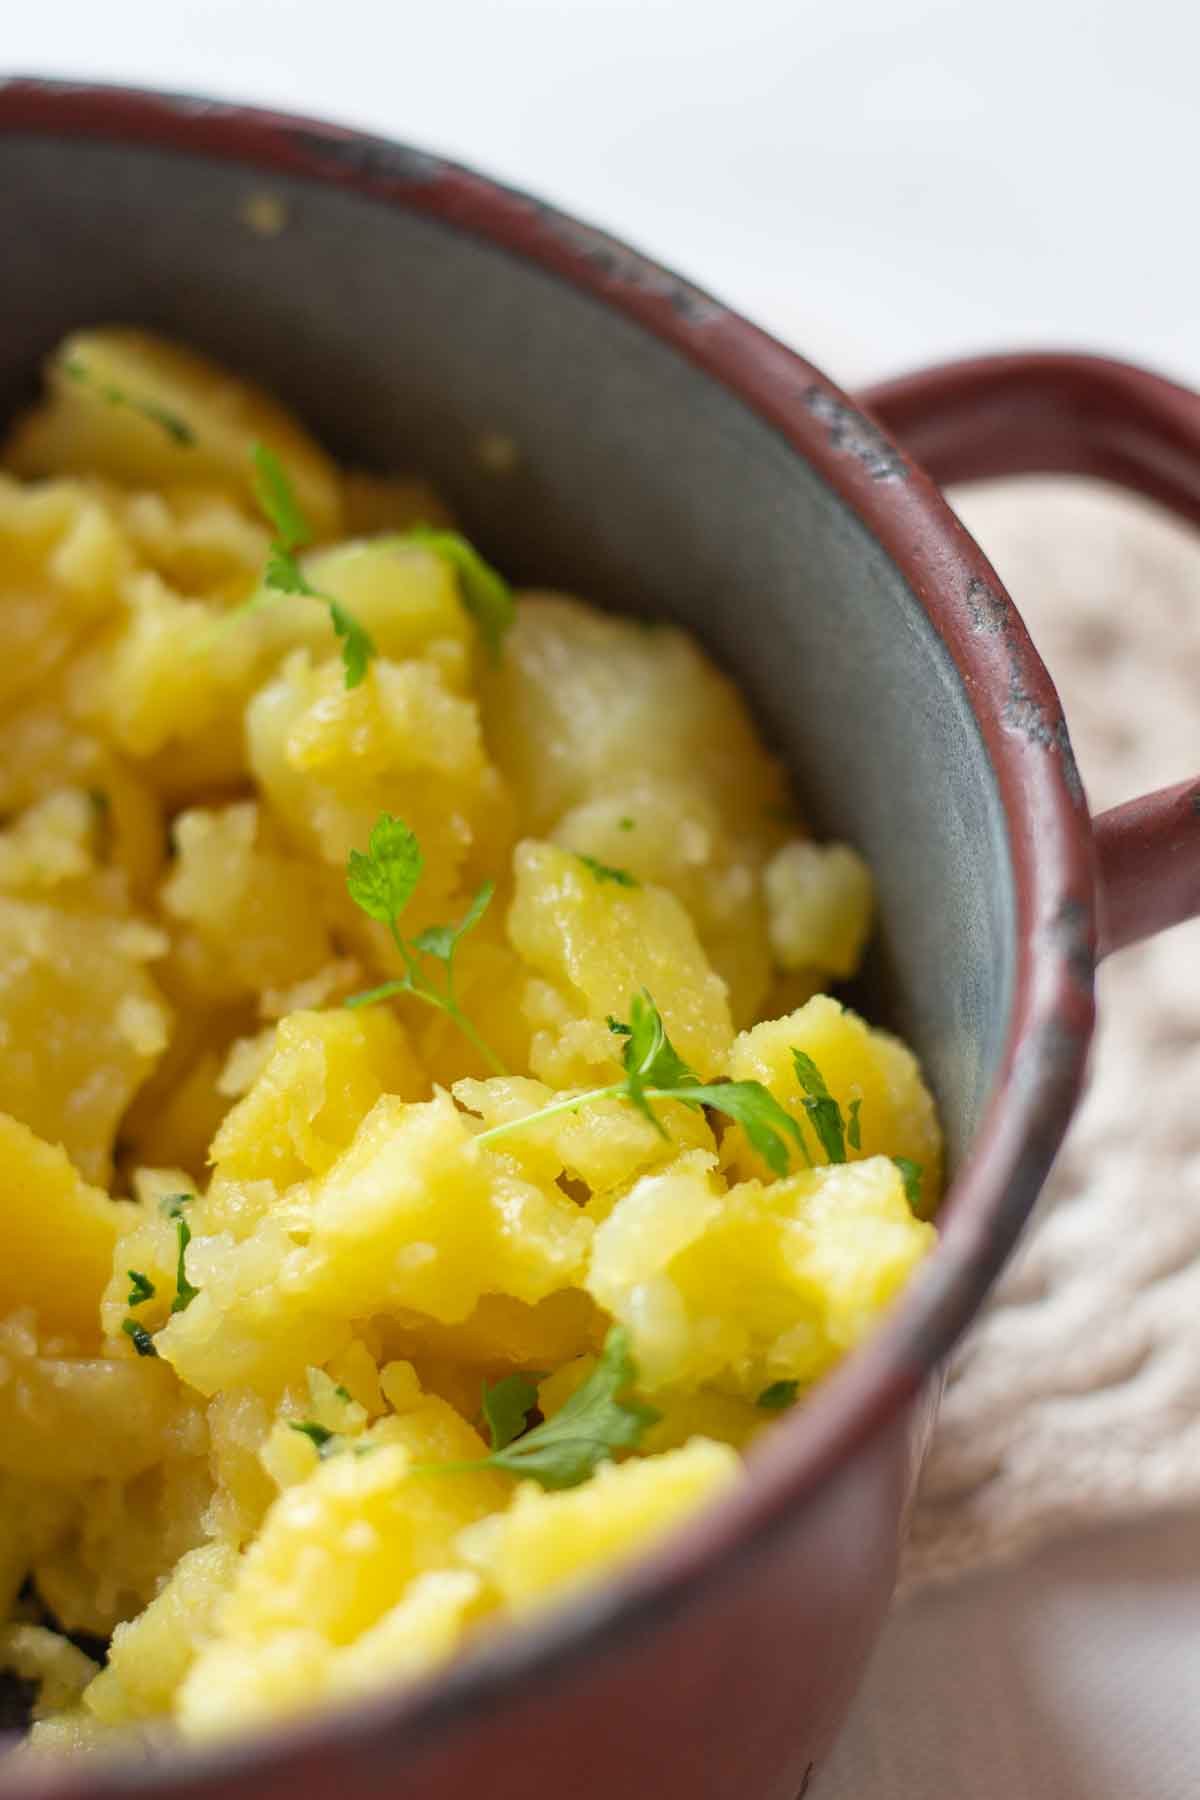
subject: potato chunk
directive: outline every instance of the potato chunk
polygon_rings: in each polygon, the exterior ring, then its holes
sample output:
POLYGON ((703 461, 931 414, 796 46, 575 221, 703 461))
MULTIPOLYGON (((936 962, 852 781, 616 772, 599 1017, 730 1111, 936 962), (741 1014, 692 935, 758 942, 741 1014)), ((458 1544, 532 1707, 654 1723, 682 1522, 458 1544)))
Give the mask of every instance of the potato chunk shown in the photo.
POLYGON ((229 1000, 296 983, 312 975, 332 959, 333 951, 324 921, 319 875, 272 838, 258 805, 250 801, 220 809, 190 809, 176 817, 172 830, 178 854, 171 874, 160 891, 165 912, 190 928, 183 942, 182 966, 192 986, 206 1001, 229 1000))
POLYGON ((292 416, 259 388, 234 376, 198 353, 139 329, 109 327, 75 332, 62 342, 47 366, 48 398, 20 422, 6 446, 5 460, 16 472, 28 476, 68 473, 102 474, 126 486, 154 488, 206 481, 226 486, 252 505, 254 501, 253 445, 261 441, 279 457, 312 527, 321 538, 335 535, 340 519, 339 484, 334 466, 292 416), (163 420, 175 422, 187 434, 185 442, 163 420))
POLYGON ((0 1113, 0 1314, 31 1305, 45 1330, 67 1333, 83 1347, 99 1341, 99 1302, 110 1272, 114 1246, 131 1209, 111 1201, 105 1193, 85 1183, 61 1146, 46 1143, 16 1119, 0 1113))
POLYGON ((238 1181, 270 1179, 279 1190, 325 1171, 350 1144, 359 1125, 383 1093, 414 1101, 428 1090, 399 1021, 383 1007, 369 1010, 291 1013, 276 1028, 273 1048, 260 1075, 243 1099, 229 1112, 213 1140, 212 1159, 221 1177, 238 1181))
POLYGON ((872 923, 873 889, 870 872, 862 857, 848 845, 792 841, 779 850, 766 867, 764 878, 772 952, 782 970, 822 969, 840 980, 852 976, 858 969, 872 923))
MULTIPOLYGON (((781 1104, 802 1122, 813 1159, 820 1162, 825 1154, 806 1121, 802 1092, 795 1073, 792 1051, 799 1048, 813 1059, 847 1119, 853 1102, 859 1102, 861 1148, 846 1143, 850 1160, 879 1155, 907 1157, 921 1168, 921 1213, 930 1215, 940 1194, 942 1155, 941 1135, 933 1103, 913 1054, 890 1034, 869 1028, 857 1015, 828 996, 818 995, 788 1017, 767 1021, 740 1035, 733 1045, 725 1071, 733 1080, 756 1079, 768 1087, 781 1104)), ((766 1167, 746 1143, 739 1127, 727 1131, 722 1143, 722 1159, 735 1172, 768 1177, 766 1167)))
POLYGON ((572 1490, 548 1494, 532 1483, 522 1483, 506 1511, 497 1513, 464 1532, 457 1545, 462 1558, 486 1576, 511 1614, 525 1615, 570 1591, 594 1582, 649 1547, 739 1481, 740 1459, 729 1446, 697 1438, 681 1449, 620 1465, 602 1464, 588 1482, 572 1490))
POLYGON ((544 1032, 535 1036, 530 1058, 533 1070, 555 1086, 587 1083, 596 1068, 615 1067, 619 1060, 619 1041, 607 1027, 608 1016, 627 1019, 631 997, 644 987, 653 996, 679 1054, 705 1079, 721 1066, 733 1038, 726 988, 708 963, 687 913, 671 893, 653 886, 630 886, 596 873, 579 857, 549 844, 524 842, 515 854, 516 893, 508 917, 509 939, 527 963, 545 977, 563 999, 567 1013, 591 1028, 584 1033, 544 1032), (577 1067, 571 1068, 571 1050, 577 1050, 577 1067))
POLYGON ((935 1240, 933 1227, 913 1219, 896 1166, 885 1157, 807 1170, 767 1186, 753 1179, 725 1191, 708 1157, 692 1151, 669 1170, 643 1177, 597 1229, 586 1285, 598 1304, 630 1329, 641 1388, 648 1392, 710 1385, 753 1399, 775 1379, 812 1381, 869 1333, 885 1307, 935 1240))

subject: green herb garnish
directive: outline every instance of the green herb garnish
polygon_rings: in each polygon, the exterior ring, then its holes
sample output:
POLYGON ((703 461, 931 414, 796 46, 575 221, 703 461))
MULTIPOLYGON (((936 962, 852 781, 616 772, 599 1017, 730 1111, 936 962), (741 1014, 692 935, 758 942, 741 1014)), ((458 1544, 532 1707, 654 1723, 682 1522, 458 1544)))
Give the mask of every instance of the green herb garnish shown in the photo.
POLYGON ((385 813, 376 820, 369 837, 367 852, 351 851, 347 866, 347 887, 352 899, 366 915, 387 926, 406 967, 405 975, 348 998, 344 1004, 355 1007, 372 1004, 405 993, 447 1014, 495 1074, 506 1074, 504 1066, 459 1007, 455 993, 455 957, 461 940, 479 921, 493 897, 494 883, 487 881, 479 888, 463 918, 455 925, 428 927, 409 940, 400 933, 397 921, 411 897, 422 873, 423 859, 416 836, 403 821, 385 813), (442 964, 446 973, 440 986, 431 981, 426 958, 442 964))
POLYGON ((122 1321, 121 1329, 131 1340, 136 1353, 142 1357, 156 1357, 157 1353, 153 1340, 149 1332, 133 1318, 127 1318, 122 1321))
POLYGON ((625 1329, 615 1325, 609 1332, 596 1368, 554 1416, 479 1460, 415 1466, 414 1472, 455 1472, 490 1467, 536 1481, 545 1489, 558 1490, 573 1487, 585 1481, 602 1461, 610 1460, 617 1450, 637 1447, 645 1431, 662 1416, 650 1407, 627 1397, 636 1380, 636 1370, 625 1329))
POLYGON ((635 822, 633 818, 628 816, 623 816, 618 822, 618 828, 623 832, 627 832, 632 831, 635 827, 635 822))
POLYGON ((169 1310, 174 1314, 184 1311, 197 1296, 200 1291, 188 1280, 185 1270, 185 1253, 191 1238, 190 1226, 184 1217, 178 1215, 176 1222, 178 1243, 176 1293, 169 1310))
POLYGON ((922 1198, 921 1180, 923 1171, 921 1165, 906 1157, 896 1156, 891 1159, 901 1175, 907 1201, 914 1212, 919 1214, 922 1198))
POLYGON ((804 1093, 803 1104, 813 1129, 830 1164, 841 1164, 846 1162, 845 1127, 840 1106, 830 1094, 826 1083, 813 1059, 804 1051, 793 1048, 792 1055, 796 1078, 804 1093))
POLYGON ((160 1212, 167 1218, 177 1219, 181 1217, 183 1207, 194 1199, 194 1195, 187 1193, 176 1193, 160 1197, 159 1203, 160 1212))
POLYGON ((419 524, 404 534, 411 540, 425 545, 450 566, 456 575, 463 605, 474 621, 490 658, 499 661, 504 638, 515 619, 515 605, 512 590, 502 576, 485 561, 468 541, 455 531, 419 524))
POLYGON ((484 1419, 487 1425, 493 1452, 502 1451, 525 1431, 529 1414, 536 1409, 538 1402, 537 1384, 530 1375, 515 1373, 492 1385, 483 1383, 481 1407, 484 1419))
POLYGON ((371 659, 378 653, 370 634, 343 604, 308 582, 295 553, 313 542, 313 534, 279 457, 260 442, 253 447, 254 486, 259 505, 275 532, 263 574, 264 586, 281 595, 303 595, 326 604, 335 634, 342 640, 342 657, 346 689, 354 688, 363 682, 371 659))
POLYGON ((192 447, 197 440, 193 429, 182 417, 155 401, 139 398, 120 386, 95 375, 80 358, 72 357, 64 360, 60 366, 71 379, 90 388, 96 395, 110 405, 128 409, 141 415, 164 431, 173 442, 182 447, 192 447))
POLYGON ((847 1140, 851 1148, 857 1150, 861 1149, 861 1132, 860 1115, 862 1104, 861 1098, 852 1101, 849 1107, 846 1134, 847 1140))
POLYGON ((791 1406, 796 1399, 799 1387, 798 1380, 782 1379, 772 1383, 757 1396, 756 1405, 765 1411, 781 1411, 791 1406))
POLYGON ((154 1297, 156 1292, 155 1284, 142 1272, 132 1269, 127 1269, 127 1276, 131 1284, 127 1304, 132 1307, 142 1304, 154 1297))
POLYGON ((323 1460, 331 1454, 336 1447, 337 1434, 328 1428, 315 1421, 287 1421, 291 1429, 309 1439, 318 1452, 319 1457, 323 1460))
POLYGON ((585 853, 575 852, 576 857, 590 872, 598 882, 608 882, 628 888, 635 888, 640 885, 636 878, 629 872, 621 868, 608 865, 585 853))
POLYGON ((811 1165, 800 1126, 759 1081, 702 1083, 674 1049, 653 998, 644 990, 631 998, 629 1023, 609 1017, 610 1030, 626 1039, 623 1052, 624 1080, 558 1100, 522 1118, 509 1120, 476 1134, 476 1144, 487 1144, 525 1126, 609 1098, 624 1099, 638 1109, 665 1138, 668 1134, 651 1102, 671 1098, 694 1108, 711 1107, 741 1125, 750 1143, 779 1177, 787 1174, 792 1143, 811 1165))

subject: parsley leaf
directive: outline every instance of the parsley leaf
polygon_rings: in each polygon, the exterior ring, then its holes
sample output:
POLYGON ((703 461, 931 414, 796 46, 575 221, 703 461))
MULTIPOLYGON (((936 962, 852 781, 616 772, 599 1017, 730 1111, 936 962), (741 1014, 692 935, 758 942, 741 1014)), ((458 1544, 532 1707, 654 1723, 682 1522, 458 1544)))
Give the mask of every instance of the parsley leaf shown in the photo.
POLYGON ((813 1059, 803 1051, 793 1047, 792 1056, 796 1078, 805 1095, 803 1103, 815 1133, 830 1164, 846 1163, 845 1128, 840 1106, 830 1094, 826 1083, 813 1059))
POLYGON ((402 820, 382 813, 370 833, 367 852, 351 851, 347 864, 346 885, 353 901, 370 917, 388 926, 407 973, 369 990, 348 997, 344 1003, 351 1008, 373 1004, 404 993, 446 1013, 496 1074, 507 1073, 502 1062, 484 1041, 459 1006, 455 992, 455 956, 461 939, 479 922, 493 897, 494 883, 483 883, 458 925, 427 927, 410 940, 401 935, 397 921, 415 890, 424 865, 417 837, 402 820), (445 972, 441 985, 435 985, 422 962, 426 957, 442 964, 445 972))
POLYGON ((373 919, 388 925, 403 911, 416 888, 423 868, 423 857, 416 836, 403 821, 384 812, 376 821, 369 835, 367 853, 351 850, 347 866, 347 888, 356 905, 373 919))
POLYGON ((491 1466, 523 1478, 533 1478, 545 1489, 558 1490, 578 1486, 619 1449, 636 1447, 647 1428, 662 1417, 655 1409, 626 1397, 637 1379, 626 1330, 618 1325, 610 1330, 595 1369, 553 1417, 480 1460, 452 1463, 417 1465, 415 1472, 452 1472, 491 1466))
POLYGON ((903 1181, 906 1198, 913 1211, 919 1215, 922 1199, 921 1179, 923 1171, 921 1165, 906 1157, 896 1156, 891 1159, 900 1173, 903 1181))
POLYGON ((178 1245, 176 1287, 176 1294, 172 1302, 170 1310, 172 1314, 184 1311, 197 1296, 200 1291, 188 1280, 185 1269, 185 1254, 191 1239, 191 1228, 180 1211, 175 1217, 178 1245))
POLYGON ((618 822, 618 828, 623 832, 629 832, 635 829, 635 820, 629 816, 622 816, 618 822))
POLYGON ((630 1000, 630 1019, 628 1024, 609 1018, 609 1030, 627 1038, 622 1059, 631 1078, 651 1086, 667 1088, 684 1084, 699 1085, 699 1078, 677 1053, 668 1036, 662 1016, 648 991, 643 989, 630 1000))
POLYGON ((515 619, 515 604, 511 587, 479 554, 469 542, 455 531, 420 524, 411 528, 406 537, 428 547, 455 571, 463 605, 474 620, 489 656, 494 662, 499 660, 504 638, 515 619))
POLYGON ((195 1197, 189 1193, 176 1193, 161 1197, 159 1203, 160 1212, 167 1218, 179 1218, 182 1214, 182 1208, 195 1197))
POLYGON ((636 888, 641 885, 632 874, 624 869, 608 865, 585 853, 575 852, 576 857, 590 872, 598 882, 608 882, 628 888, 636 888))
POLYGON ((854 1100, 850 1103, 848 1121, 846 1129, 847 1140, 851 1148, 857 1150, 861 1149, 861 1136, 860 1113, 862 1105, 862 1098, 854 1100))
POLYGON ((515 1373, 490 1386, 484 1381, 482 1392, 482 1412, 488 1428, 493 1453, 502 1451, 525 1431, 528 1416, 538 1405, 538 1388, 530 1375, 515 1373))
POLYGON ((132 1307, 142 1304, 155 1296, 156 1290, 154 1283, 142 1272, 132 1269, 127 1269, 127 1276, 131 1284, 127 1304, 132 1307))
POLYGON ((149 1332, 133 1318, 126 1318, 122 1323, 121 1329, 131 1340, 138 1357, 154 1357, 158 1354, 149 1332))
POLYGON ((257 442, 252 449, 255 494, 260 507, 275 532, 264 569, 263 582, 267 588, 284 595, 302 595, 321 601, 327 606, 335 635, 341 640, 345 685, 348 690, 360 685, 377 650, 369 633, 343 604, 309 583, 294 553, 312 543, 313 531, 295 494, 282 462, 266 445, 257 442))
POLYGON ((799 1385, 797 1380, 783 1379, 772 1383, 757 1396, 756 1405, 765 1411, 780 1411, 792 1406, 797 1396, 799 1385))
POLYGON ((748 1141, 776 1176, 786 1177, 790 1164, 791 1140, 811 1164, 798 1122, 786 1111, 763 1084, 753 1080, 721 1082, 673 1092, 670 1096, 687 1104, 703 1105, 720 1111, 740 1125, 748 1141))
POLYGON ((129 393, 126 389, 97 377, 79 357, 64 359, 60 367, 72 380, 89 387, 108 404, 137 412, 164 431, 173 442, 182 447, 193 447, 197 437, 191 426, 179 415, 155 401, 143 399, 129 393))

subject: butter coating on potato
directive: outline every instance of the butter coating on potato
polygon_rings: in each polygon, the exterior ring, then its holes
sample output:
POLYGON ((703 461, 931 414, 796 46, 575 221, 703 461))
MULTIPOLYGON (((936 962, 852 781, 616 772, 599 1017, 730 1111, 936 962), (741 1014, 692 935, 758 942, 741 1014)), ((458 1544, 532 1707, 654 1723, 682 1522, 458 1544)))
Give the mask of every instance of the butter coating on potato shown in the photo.
POLYGON ((858 849, 810 840, 739 691, 689 635, 547 592, 513 596, 418 473, 343 471, 277 399, 194 350, 128 327, 75 331, 47 362, 44 398, 12 428, 0 466, 0 1164, 0 1668, 35 1686, 32 1753, 205 1742, 415 1679, 622 1570, 737 1486, 762 1434, 869 1336, 933 1244, 943 1156, 936 1112, 913 1053, 826 991, 858 971, 874 917, 871 875, 858 849), (108 1641, 99 1668, 64 1633, 108 1641))

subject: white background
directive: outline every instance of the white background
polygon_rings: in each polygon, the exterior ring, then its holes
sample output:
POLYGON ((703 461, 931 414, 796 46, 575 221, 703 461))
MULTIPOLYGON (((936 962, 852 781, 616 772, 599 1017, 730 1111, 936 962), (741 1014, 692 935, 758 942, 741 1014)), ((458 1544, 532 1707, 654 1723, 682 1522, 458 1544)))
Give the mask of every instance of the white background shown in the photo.
MULTIPOLYGON (((0 0, 0 52, 8 69, 145 82, 287 106, 381 131, 466 159, 616 230, 790 339, 847 384, 966 350, 1039 343, 1105 348, 1200 383, 1200 10, 1178 0, 773 0, 349 0, 0 0)), ((894 1618, 846 1736, 818 1789, 831 1800, 1180 1800, 1200 1790, 1200 1526, 1184 1521, 1061 1547, 1023 1573, 992 1574, 920 1602, 894 1618)))

